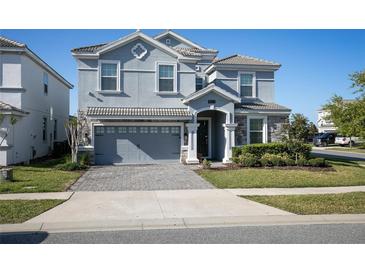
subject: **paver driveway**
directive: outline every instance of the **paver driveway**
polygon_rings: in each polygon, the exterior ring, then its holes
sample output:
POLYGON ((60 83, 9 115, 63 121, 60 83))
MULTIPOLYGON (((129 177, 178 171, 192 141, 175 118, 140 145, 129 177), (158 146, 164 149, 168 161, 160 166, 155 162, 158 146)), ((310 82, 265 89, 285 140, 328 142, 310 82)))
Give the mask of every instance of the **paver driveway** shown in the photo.
POLYGON ((69 189, 72 191, 112 191, 157 190, 169 190, 192 189, 209 189, 214 187, 198 175, 187 166, 185 166, 179 163, 165 163, 167 164, 145 165, 113 166, 98 166, 92 167, 69 189))

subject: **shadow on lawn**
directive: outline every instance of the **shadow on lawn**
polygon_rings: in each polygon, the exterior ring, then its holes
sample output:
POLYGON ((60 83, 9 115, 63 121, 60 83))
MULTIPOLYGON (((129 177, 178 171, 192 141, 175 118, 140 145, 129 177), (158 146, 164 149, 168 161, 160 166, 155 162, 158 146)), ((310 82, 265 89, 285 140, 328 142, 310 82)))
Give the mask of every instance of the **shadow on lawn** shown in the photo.
POLYGON ((32 231, 28 232, 20 232, 4 233, 0 233, 0 244, 37 244, 41 243, 47 238, 49 234, 47 232, 33 231, 35 232, 32 231))

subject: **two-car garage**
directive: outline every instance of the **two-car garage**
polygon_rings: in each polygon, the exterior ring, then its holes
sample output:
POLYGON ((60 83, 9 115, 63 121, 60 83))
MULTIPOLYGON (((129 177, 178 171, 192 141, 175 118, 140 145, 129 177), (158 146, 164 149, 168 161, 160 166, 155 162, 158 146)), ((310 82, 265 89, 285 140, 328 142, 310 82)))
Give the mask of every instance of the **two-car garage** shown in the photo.
POLYGON ((164 161, 178 161, 180 157, 180 150, 182 142, 182 127, 180 124, 172 125, 167 124, 163 125, 157 124, 146 124, 140 125, 135 125, 131 124, 125 125, 106 125, 94 126, 94 138, 95 160, 95 164, 101 165, 118 164, 150 163, 164 161))

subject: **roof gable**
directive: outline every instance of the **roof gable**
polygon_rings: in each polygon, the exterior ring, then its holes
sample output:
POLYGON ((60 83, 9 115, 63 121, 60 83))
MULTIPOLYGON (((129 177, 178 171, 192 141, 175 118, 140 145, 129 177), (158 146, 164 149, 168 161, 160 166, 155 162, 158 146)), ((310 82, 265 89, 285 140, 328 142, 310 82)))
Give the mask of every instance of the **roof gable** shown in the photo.
POLYGON ((154 37, 155 40, 158 40, 165 37, 166 36, 168 36, 172 37, 177 40, 192 47, 193 48, 197 48, 201 50, 204 50, 205 48, 184 37, 170 30, 166 30, 166 31, 154 37))
POLYGON ((213 92, 230 101, 232 101, 236 103, 240 103, 241 101, 241 99, 237 96, 232 94, 213 84, 211 84, 206 87, 198 91, 191 94, 183 99, 183 103, 188 103, 192 101, 196 100, 211 92, 213 92))

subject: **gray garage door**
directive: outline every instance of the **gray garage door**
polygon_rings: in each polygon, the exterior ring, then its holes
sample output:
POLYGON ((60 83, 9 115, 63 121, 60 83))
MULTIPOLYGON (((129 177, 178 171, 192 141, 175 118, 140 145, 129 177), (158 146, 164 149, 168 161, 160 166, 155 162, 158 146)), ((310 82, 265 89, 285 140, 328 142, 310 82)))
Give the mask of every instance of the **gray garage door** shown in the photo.
POLYGON ((95 126, 95 163, 103 165, 107 164, 130 163, 149 163, 159 161, 174 160, 178 160, 180 156, 180 144, 181 146, 180 130, 180 126, 104 126, 95 126))

